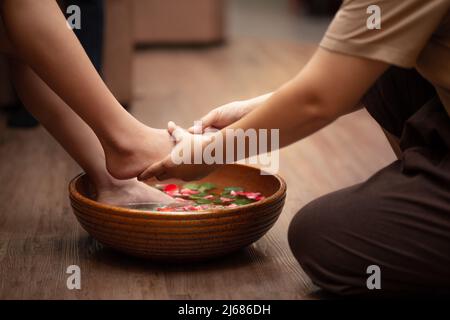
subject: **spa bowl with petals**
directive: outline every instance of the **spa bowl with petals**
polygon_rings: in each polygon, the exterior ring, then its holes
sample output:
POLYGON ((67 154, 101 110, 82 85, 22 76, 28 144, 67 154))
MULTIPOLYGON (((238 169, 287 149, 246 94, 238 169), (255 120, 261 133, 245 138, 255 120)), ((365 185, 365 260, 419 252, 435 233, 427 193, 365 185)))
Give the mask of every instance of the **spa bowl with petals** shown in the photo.
MULTIPOLYGON (((87 176, 83 174, 76 177, 69 183, 69 192, 72 208, 78 220, 84 229, 93 237, 106 246, 131 255, 161 261, 196 261, 221 256, 247 246, 261 238, 276 222, 283 208, 286 194, 286 185, 283 179, 277 175, 261 175, 260 170, 249 166, 239 165, 225 165, 200 181, 208 181, 220 186, 240 186, 247 190, 258 191, 264 195, 265 199, 257 202, 233 208, 215 209, 197 212, 164 212, 129 209, 100 203, 94 200, 89 190, 92 190, 87 176)), ((147 183, 152 184, 152 180, 147 183)))

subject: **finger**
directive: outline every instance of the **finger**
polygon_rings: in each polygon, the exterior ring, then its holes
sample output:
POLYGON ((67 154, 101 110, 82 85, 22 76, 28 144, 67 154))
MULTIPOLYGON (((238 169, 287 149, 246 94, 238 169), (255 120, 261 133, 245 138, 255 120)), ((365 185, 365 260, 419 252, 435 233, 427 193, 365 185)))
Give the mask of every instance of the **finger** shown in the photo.
POLYGON ((204 129, 204 134, 212 133, 216 133, 216 132, 220 131, 220 130, 214 127, 208 127, 204 129))
MULTIPOLYGON (((203 130, 202 126, 195 125, 188 128, 188 132, 192 134, 200 134, 204 131, 203 130)), ((198 122, 200 122, 199 120, 198 122)))
POLYGON ((157 180, 162 181, 167 180, 171 178, 170 174, 166 172, 164 172, 160 174, 155 176, 157 180))
POLYGON ((193 126, 187 130, 191 133, 202 133, 205 128, 212 126, 214 126, 214 124, 217 120, 217 116, 218 114, 217 110, 213 110, 206 115, 207 116, 202 117, 200 121, 198 122, 201 122, 201 126, 199 127, 193 126))
POLYGON ((153 165, 149 167, 139 174, 137 178, 139 182, 140 181, 145 181, 153 177, 154 177, 154 165, 156 164, 153 164, 153 165))
POLYGON ((169 133, 175 141, 177 143, 181 142, 183 139, 185 137, 190 134, 187 131, 181 127, 177 125, 172 121, 169 121, 168 124, 168 131, 169 133))
POLYGON ((185 130, 180 127, 178 127, 172 131, 171 134, 177 144, 181 142, 183 139, 189 135, 189 133, 185 130))
POLYGON ((140 181, 144 181, 156 176, 157 175, 162 173, 164 169, 163 163, 162 161, 160 162, 155 163, 142 172, 138 177, 139 182, 140 181))
POLYGON ((176 130, 177 126, 173 121, 169 121, 168 124, 168 132, 171 134, 176 130))
POLYGON ((159 180, 161 180, 161 177, 166 173, 168 174, 171 170, 172 169, 177 166, 172 160, 171 155, 168 155, 167 157, 160 161, 152 165, 139 175, 138 180, 142 181, 145 180, 155 177, 159 180))
POLYGON ((162 166, 159 170, 155 175, 156 178, 161 181, 164 180, 166 180, 173 177, 173 173, 172 172, 176 165, 172 162, 170 155, 169 157, 166 157, 162 162, 162 166))

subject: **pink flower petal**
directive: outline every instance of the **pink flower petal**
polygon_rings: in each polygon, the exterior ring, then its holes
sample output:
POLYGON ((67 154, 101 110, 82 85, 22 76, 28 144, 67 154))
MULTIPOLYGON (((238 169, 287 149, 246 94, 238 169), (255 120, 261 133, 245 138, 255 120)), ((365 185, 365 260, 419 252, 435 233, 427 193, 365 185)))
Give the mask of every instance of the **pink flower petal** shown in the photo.
POLYGON ((200 192, 196 190, 193 190, 185 188, 183 189, 179 192, 183 195, 192 195, 197 194, 200 192))
POLYGON ((247 197, 249 199, 253 199, 253 200, 257 198, 257 197, 261 195, 261 193, 257 192, 252 192, 234 191, 233 189, 230 193, 231 195, 236 196, 240 196, 247 197))
POLYGON ((174 190, 176 191, 166 191, 165 193, 168 195, 172 197, 178 197, 183 196, 177 191, 179 190, 174 190))
POLYGON ((258 198, 260 195, 261 197, 261 194, 257 192, 246 192, 245 195, 248 199, 250 199, 254 200, 258 198))

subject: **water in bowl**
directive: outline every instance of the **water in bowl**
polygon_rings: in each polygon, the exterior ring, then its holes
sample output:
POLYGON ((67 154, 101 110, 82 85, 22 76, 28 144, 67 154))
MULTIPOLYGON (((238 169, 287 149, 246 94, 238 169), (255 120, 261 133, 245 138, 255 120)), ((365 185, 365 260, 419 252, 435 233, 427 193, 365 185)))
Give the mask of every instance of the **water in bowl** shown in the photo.
MULTIPOLYGON (((160 203, 156 203, 150 202, 148 203, 133 203, 122 205, 120 205, 120 207, 128 209, 144 211, 158 211, 158 208, 168 206, 168 204, 160 203)), ((169 204, 171 208, 181 208, 186 205, 185 204, 177 203, 178 202, 174 202, 170 204, 169 204)))

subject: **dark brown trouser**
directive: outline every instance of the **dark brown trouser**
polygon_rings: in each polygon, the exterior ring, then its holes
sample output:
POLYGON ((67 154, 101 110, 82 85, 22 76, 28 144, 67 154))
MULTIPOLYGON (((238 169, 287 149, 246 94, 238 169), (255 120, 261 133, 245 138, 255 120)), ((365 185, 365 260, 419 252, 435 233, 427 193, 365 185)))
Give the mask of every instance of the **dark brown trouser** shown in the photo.
POLYGON ((450 119, 443 106, 429 85, 414 72, 392 68, 383 76, 366 97, 366 108, 384 128, 401 138, 402 158, 378 172, 363 183, 329 194, 311 202, 299 211, 291 223, 289 230, 289 242, 293 253, 305 271, 317 285, 324 289, 341 295, 358 294, 397 294, 450 293, 450 119), (366 268, 371 265, 380 266, 381 290, 368 290, 366 282, 369 276, 366 268))

